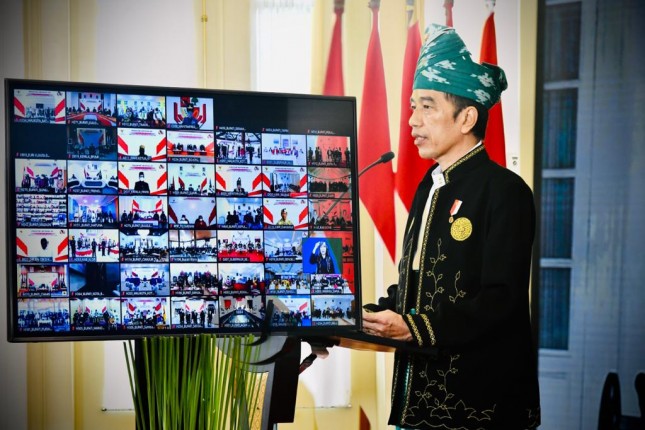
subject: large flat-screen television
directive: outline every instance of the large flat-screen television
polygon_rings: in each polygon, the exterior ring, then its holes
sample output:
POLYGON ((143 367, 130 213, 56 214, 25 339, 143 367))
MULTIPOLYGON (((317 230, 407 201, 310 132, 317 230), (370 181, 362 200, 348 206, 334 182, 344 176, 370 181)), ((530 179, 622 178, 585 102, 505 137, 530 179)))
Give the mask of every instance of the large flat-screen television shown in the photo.
POLYGON ((361 300, 358 222, 356 140, 356 107, 355 98, 179 88, 7 79, 5 83, 6 107, 6 139, 8 339, 17 342, 140 338, 144 336, 209 332, 225 334, 254 333, 267 326, 271 331, 307 336, 338 334, 359 329, 361 300))

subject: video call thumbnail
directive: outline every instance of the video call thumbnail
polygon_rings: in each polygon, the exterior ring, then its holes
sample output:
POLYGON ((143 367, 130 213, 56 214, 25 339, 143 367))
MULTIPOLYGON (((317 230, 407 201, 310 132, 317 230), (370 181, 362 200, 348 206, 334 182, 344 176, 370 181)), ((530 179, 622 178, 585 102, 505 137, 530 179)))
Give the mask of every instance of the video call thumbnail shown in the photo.
POLYGON ((69 159, 87 160, 117 160, 117 129, 110 127, 90 127, 84 126, 72 125, 67 127, 67 137, 68 139, 67 152, 69 159))
POLYGON ((170 262, 216 262, 218 259, 217 232, 214 230, 179 229, 169 231, 170 262))
POLYGON ((343 260, 342 259, 342 240, 337 238, 317 237, 311 237, 304 241, 303 248, 303 269, 305 273, 320 274, 338 274, 342 273, 343 260))
POLYGON ((309 181, 309 196, 312 198, 351 198, 350 178, 351 174, 350 169, 342 168, 312 167, 308 169, 309 181))
POLYGON ((127 330, 164 330, 170 328, 170 299, 167 297, 129 297, 121 299, 121 304, 122 326, 127 330))
POLYGON ((308 207, 306 199, 296 199, 278 198, 270 199, 268 198, 264 200, 263 214, 264 212, 264 225, 266 229, 271 230, 275 229, 296 230, 304 230, 308 229, 308 207))
POLYGON ((70 293, 70 297, 118 297, 120 293, 119 265, 115 263, 69 263, 70 293))
POLYGON ((48 194, 64 193, 66 186, 66 160, 38 159, 15 159, 15 174, 16 192, 20 193, 22 192, 48 194))
POLYGON ((84 92, 68 91, 66 95, 66 120, 68 124, 98 125, 108 127, 116 127, 116 115, 117 109, 116 94, 91 92, 84 92))
POLYGON ((218 196, 245 197, 250 197, 261 196, 263 192, 263 186, 265 179, 261 171, 259 166, 221 165, 218 164, 215 177, 216 183, 216 191, 218 196))
POLYGON ((262 198, 221 197, 217 197, 217 227, 223 229, 262 229, 263 225, 262 219, 263 215, 263 205, 262 198))
POLYGON ((49 264, 45 265, 33 264, 19 264, 17 268, 17 279, 18 297, 67 297, 69 294, 67 276, 67 264, 49 264))
POLYGON ((105 331, 116 330, 120 327, 121 319, 121 300, 117 298, 74 298, 70 300, 71 320, 71 331, 105 331))
POLYGON ((15 122, 30 123, 58 124, 65 125, 65 92, 61 91, 56 91, 29 89, 14 89, 14 104, 13 117, 15 122))
POLYGON ((66 229, 46 228, 41 228, 37 229, 16 229, 16 244, 17 260, 23 262, 66 262, 68 259, 68 241, 66 229))
POLYGON ((274 305, 274 310, 271 322, 271 327, 286 327, 311 326, 310 296, 286 295, 282 295, 278 296, 268 295, 266 299, 267 303, 271 300, 274 305))
POLYGON ((171 323, 173 328, 186 329, 194 328, 205 329, 216 329, 219 325, 218 305, 219 303, 216 298, 192 297, 177 297, 172 299, 171 307, 172 311, 171 323))
POLYGON ((168 193, 170 195, 203 196, 215 196, 215 174, 214 165, 201 164, 175 163, 168 163, 168 175, 170 182, 168 193))
POLYGON ((312 296, 312 325, 317 326, 327 325, 332 326, 356 325, 356 316, 355 297, 350 295, 321 295, 319 296, 312 296))
POLYGON ((70 160, 68 163, 68 173, 67 186, 69 194, 117 194, 118 187, 117 172, 117 163, 110 161, 100 161, 70 160))
POLYGON ((167 157, 170 162, 213 163, 215 159, 215 137, 214 132, 203 132, 179 131, 167 130, 167 157))
POLYGON ((241 131, 231 131, 221 130, 216 133, 216 162, 219 164, 240 164, 259 165, 262 161, 262 154, 260 150, 261 144, 261 134, 257 133, 241 131))
POLYGON ((213 99, 194 96, 182 96, 180 97, 167 97, 167 112, 166 116, 168 124, 168 129, 213 130, 214 126, 213 115, 213 99))
POLYGON ((340 240, 341 244, 342 254, 342 258, 344 262, 353 261, 354 257, 354 244, 353 235, 351 231, 311 231, 309 234, 309 238, 324 238, 335 239, 340 240))
POLYGON ((264 262, 264 257, 263 236, 262 231, 250 230, 227 230, 219 232, 218 237, 217 244, 219 261, 224 262, 264 262))
POLYGON ((161 129, 118 128, 118 159, 122 161, 157 162, 161 162, 166 161, 167 156, 166 151, 167 142, 166 141, 166 131, 161 129))
POLYGON ((166 163, 154 163, 119 163, 118 181, 119 191, 120 194, 155 195, 163 195, 167 194, 168 180, 166 168, 166 163))
POLYGON ((265 316, 265 305, 262 296, 240 295, 224 295, 220 297, 220 313, 219 317, 220 323, 220 327, 225 328, 250 328, 252 329, 259 328, 265 316))
POLYGON ((118 94, 117 97, 117 125, 120 127, 135 127, 166 128, 166 118, 165 116, 166 108, 165 96, 137 95, 118 94))
POLYGON ((188 228, 203 229, 214 229, 217 224, 217 218, 216 199, 211 197, 193 197, 182 196, 178 197, 169 197, 169 222, 171 228, 179 228, 184 229, 188 228))
POLYGON ((218 275, 218 266, 214 263, 174 263, 170 265, 171 285, 171 294, 174 296, 216 296, 220 294, 221 282, 221 275, 218 275))
POLYGON ((265 277, 268 290, 268 294, 280 295, 283 294, 311 294, 309 275, 304 273, 301 264, 297 263, 267 263, 265 269, 265 277))
POLYGON ((69 251, 69 262, 119 262, 119 231, 116 229, 97 229, 87 228, 85 229, 69 229, 69 239, 68 243, 69 251))
POLYGON ((307 135, 307 141, 308 153, 307 157, 308 165, 313 166, 318 166, 351 167, 350 137, 344 136, 329 136, 307 135))
POLYGON ((140 196, 120 196, 118 199, 121 212, 119 219, 120 228, 137 228, 166 229, 168 225, 168 212, 166 196, 140 196))
POLYGON ((107 228, 111 227, 116 228, 118 225, 118 197, 115 195, 68 195, 68 201, 67 206, 69 223, 69 227, 74 227, 107 228))
POLYGON ((307 196, 308 185, 307 168, 303 166, 296 167, 284 166, 263 166, 263 179, 265 183, 265 191, 264 195, 267 197, 281 197, 302 198, 307 196))
POLYGON ((170 296, 170 276, 169 269, 167 264, 144 263, 133 263, 129 264, 120 264, 120 276, 121 296, 170 296))
POLYGON ((311 274, 311 294, 352 294, 352 291, 347 280, 340 274, 311 274))
POLYGON ((222 281, 222 294, 235 295, 246 294, 254 296, 264 294, 265 288, 264 265, 260 263, 219 263, 219 276, 222 281))
POLYGON ((156 230, 141 228, 133 228, 129 229, 121 229, 119 238, 120 244, 120 256, 119 258, 121 262, 168 262, 168 232, 164 230, 156 230))
POLYGON ((16 225, 19 227, 65 227, 67 223, 67 206, 65 196, 57 195, 23 194, 16 194, 16 225))
POLYGON ((267 262, 302 262, 302 246, 303 240, 307 237, 308 233, 303 231, 278 230, 264 231, 264 237, 265 257, 267 262))
POLYGON ((64 298, 19 298, 17 301, 17 323, 19 331, 28 332, 64 332, 70 330, 70 317, 68 299, 64 298))
POLYGON ((306 157, 306 135, 284 134, 262 133, 262 164, 296 166, 306 166, 307 162, 306 157))
POLYGON ((352 205, 350 199, 339 199, 335 200, 323 199, 311 199, 309 202, 309 225, 311 230, 351 230, 353 223, 352 205))

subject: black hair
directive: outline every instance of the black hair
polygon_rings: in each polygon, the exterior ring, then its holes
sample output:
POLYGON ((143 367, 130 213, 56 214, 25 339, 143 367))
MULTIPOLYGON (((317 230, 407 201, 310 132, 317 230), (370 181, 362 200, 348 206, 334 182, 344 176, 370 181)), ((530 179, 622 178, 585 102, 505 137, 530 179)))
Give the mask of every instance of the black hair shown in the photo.
POLYGON ((447 100, 451 101, 455 108, 453 116, 455 120, 460 112, 467 107, 472 106, 476 108, 478 115, 477 121, 472 130, 473 135, 479 140, 484 140, 488 119, 488 110, 481 104, 471 99, 453 94, 449 93, 444 93, 447 100))

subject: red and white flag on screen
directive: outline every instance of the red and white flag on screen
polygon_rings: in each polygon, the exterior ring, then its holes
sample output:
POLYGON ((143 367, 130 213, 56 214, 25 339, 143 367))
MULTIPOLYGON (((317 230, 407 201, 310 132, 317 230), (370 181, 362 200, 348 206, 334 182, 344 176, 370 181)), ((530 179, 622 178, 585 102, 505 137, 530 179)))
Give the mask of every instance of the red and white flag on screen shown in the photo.
POLYGON ((399 138, 399 145, 397 161, 397 172, 395 176, 395 186, 401 200, 409 212, 416 188, 427 171, 434 163, 434 161, 420 158, 411 133, 411 128, 409 124, 410 111, 409 107, 417 61, 421 47, 421 40, 419 24, 415 9, 415 0, 407 0, 406 6, 408 21, 408 27, 406 47, 404 58, 402 80, 400 125, 399 138))
MULTIPOLYGON (((489 111, 489 117, 485 135, 484 144, 490 158, 502 166, 506 167, 506 159, 505 142, 501 99, 500 102, 496 103, 489 111)), ((480 62, 484 62, 497 65, 496 33, 494 19, 494 12, 492 10, 485 23, 483 31, 480 55, 480 62)))
POLYGON ((342 61, 342 17, 344 10, 344 0, 334 0, 334 12, 336 16, 336 20, 334 25, 330 47, 324 86, 323 95, 344 96, 344 85, 342 61))
MULTIPOLYGON (((391 149, 389 131, 386 89, 383 62, 378 25, 379 1, 371 0, 368 4, 372 11, 372 28, 368 48, 361 105, 361 112, 358 133, 358 166, 360 171, 391 149)), ((371 217, 393 261, 395 256, 396 237, 394 203, 394 178, 391 163, 384 163, 374 167, 361 176, 359 183, 359 196, 371 217)))

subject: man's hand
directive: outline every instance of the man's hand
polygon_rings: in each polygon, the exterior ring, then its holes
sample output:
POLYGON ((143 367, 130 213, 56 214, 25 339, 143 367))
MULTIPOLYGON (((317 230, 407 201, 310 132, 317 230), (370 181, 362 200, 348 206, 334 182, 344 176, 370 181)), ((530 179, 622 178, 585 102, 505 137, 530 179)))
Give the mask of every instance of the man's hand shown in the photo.
POLYGON ((367 334, 394 339, 396 340, 409 341, 413 339, 408 327, 404 321, 402 316, 390 310, 385 310, 378 312, 362 312, 363 324, 363 331, 367 334))

